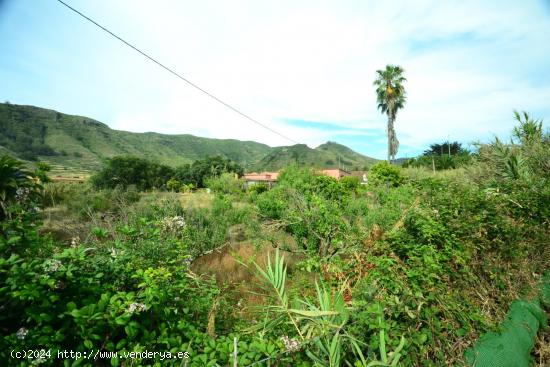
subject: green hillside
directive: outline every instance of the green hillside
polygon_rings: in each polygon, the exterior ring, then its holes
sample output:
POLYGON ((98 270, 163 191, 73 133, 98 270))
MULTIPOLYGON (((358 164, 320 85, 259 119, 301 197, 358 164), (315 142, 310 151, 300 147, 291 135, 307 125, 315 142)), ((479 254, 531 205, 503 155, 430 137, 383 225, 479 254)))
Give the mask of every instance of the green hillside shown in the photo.
POLYGON ((220 155, 229 158, 250 169, 279 169, 294 161, 302 165, 320 167, 336 167, 340 155, 340 163, 348 167, 362 167, 372 164, 376 160, 361 155, 344 146, 330 142, 313 149, 303 145, 273 148, 256 142, 231 139, 215 139, 199 137, 187 134, 177 135, 170 135, 154 133, 136 133, 114 130, 102 123, 86 117, 70 115, 51 110, 36 107, 1 103, 0 108, 0 151, 7 151, 22 159, 29 160, 43 160, 51 163, 59 170, 81 171, 94 170, 100 166, 102 159, 120 155, 131 155, 148 158, 172 166, 191 162, 207 156, 220 155))
POLYGON ((370 166, 379 161, 375 159, 370 157, 365 156, 354 151, 348 147, 337 143, 329 141, 314 149, 320 152, 323 152, 330 157, 329 160, 338 163, 338 157, 339 159, 339 164, 347 169, 355 170, 356 169, 362 169, 366 166, 370 166))
POLYGON ((342 145, 332 142, 327 142, 314 149, 310 148, 306 145, 302 144, 292 146, 272 148, 271 152, 261 159, 255 167, 258 170, 278 170, 292 163, 296 163, 300 166, 307 166, 321 168, 335 168, 339 166, 351 170, 362 170, 365 166, 369 166, 375 163, 375 159, 364 156, 342 145))

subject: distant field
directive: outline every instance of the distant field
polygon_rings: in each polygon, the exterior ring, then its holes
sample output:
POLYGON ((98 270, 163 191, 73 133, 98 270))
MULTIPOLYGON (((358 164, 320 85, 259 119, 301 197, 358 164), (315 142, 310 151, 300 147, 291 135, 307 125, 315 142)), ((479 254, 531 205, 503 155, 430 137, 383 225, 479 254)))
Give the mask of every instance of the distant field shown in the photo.
POLYGON ((73 167, 71 168, 50 162, 47 162, 51 165, 52 169, 49 173, 49 177, 54 181, 67 182, 82 182, 87 180, 93 173, 94 171, 75 168, 73 167))

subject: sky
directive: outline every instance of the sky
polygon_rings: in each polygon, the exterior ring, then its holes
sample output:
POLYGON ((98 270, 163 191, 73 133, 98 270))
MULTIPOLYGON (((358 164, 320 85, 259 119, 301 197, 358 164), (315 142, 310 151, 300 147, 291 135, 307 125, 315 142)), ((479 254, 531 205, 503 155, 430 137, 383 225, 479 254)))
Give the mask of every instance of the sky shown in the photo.
MULTIPOLYGON (((386 116, 378 111, 373 83, 377 70, 388 64, 401 65, 405 70, 407 98, 406 106, 398 113, 395 127, 400 144, 398 157, 409 157, 419 154, 433 142, 458 141, 467 146, 476 141, 489 141, 494 135, 506 138, 514 125, 513 110, 527 110, 534 117, 550 121, 550 0, 370 1, 234 0, 228 1, 192 0, 64 0, 69 4, 219 98, 295 141, 314 147, 327 141, 336 141, 368 156, 384 159, 386 155, 386 116)), ((119 130, 195 135, 208 137, 258 141, 273 146, 294 144, 243 118, 180 80, 72 12, 55 0, 0 0, 0 101, 37 106, 93 118, 119 130)))

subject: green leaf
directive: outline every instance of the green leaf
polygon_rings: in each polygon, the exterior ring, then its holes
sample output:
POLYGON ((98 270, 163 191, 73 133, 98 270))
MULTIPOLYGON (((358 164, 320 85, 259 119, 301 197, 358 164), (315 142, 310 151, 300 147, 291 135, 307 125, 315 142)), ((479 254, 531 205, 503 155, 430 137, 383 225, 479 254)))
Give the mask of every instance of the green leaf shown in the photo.
POLYGON ((20 242, 21 238, 21 236, 12 236, 14 237, 10 237, 7 242, 8 245, 13 245, 19 242, 20 242))
POLYGON ((307 317, 311 317, 332 316, 340 314, 338 313, 340 312, 332 311, 311 310, 290 309, 288 310, 290 312, 307 317))

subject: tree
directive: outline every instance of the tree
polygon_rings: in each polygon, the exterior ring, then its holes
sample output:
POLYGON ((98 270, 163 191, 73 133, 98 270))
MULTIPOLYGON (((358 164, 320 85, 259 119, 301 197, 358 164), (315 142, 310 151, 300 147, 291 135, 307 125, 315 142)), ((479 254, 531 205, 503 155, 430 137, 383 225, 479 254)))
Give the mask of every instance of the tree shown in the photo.
POLYGON ((452 155, 456 155, 468 153, 467 149, 462 148, 462 144, 456 141, 451 143, 449 141, 440 144, 438 143, 431 144, 429 149, 425 150, 423 154, 425 156, 429 156, 436 155, 434 156, 452 155))
POLYGON ((427 167, 436 170, 454 169, 469 164, 472 159, 472 155, 468 149, 463 148, 461 143, 457 142, 451 142, 447 141, 442 143, 436 143, 430 144, 429 149, 425 150, 422 155, 414 158, 407 159, 403 164, 403 168, 412 167, 427 167))
POLYGON ((174 170, 170 167, 141 158, 129 156, 118 156, 106 160, 105 164, 101 171, 92 177, 92 182, 96 188, 114 188, 118 186, 125 188, 131 185, 135 185, 138 189, 143 191, 164 186, 169 179, 174 176, 174 170))
POLYGON ((376 70, 377 78, 374 82, 376 88, 378 107, 382 113, 386 113, 388 117, 387 133, 388 135, 388 162, 395 158, 399 145, 394 128, 394 124, 398 110, 404 107, 406 99, 406 93, 403 84, 406 79, 403 75, 404 70, 402 67, 388 64, 384 70, 376 70))
POLYGON ((186 164, 176 168, 174 177, 181 181, 182 183, 187 184, 191 183, 196 187, 205 187, 205 180, 210 177, 217 177, 226 172, 235 173, 239 176, 243 175, 244 171, 241 166, 227 158, 220 156, 212 156, 197 160, 190 165, 186 164))

